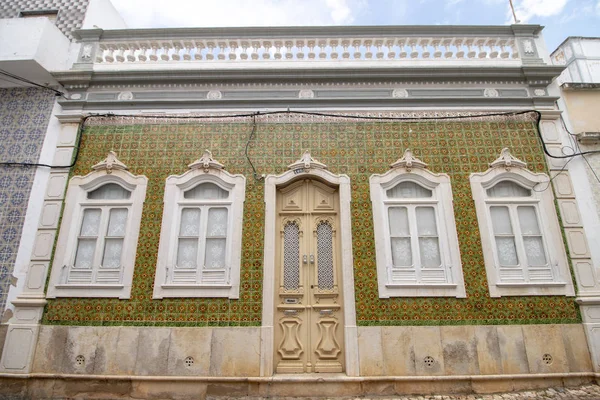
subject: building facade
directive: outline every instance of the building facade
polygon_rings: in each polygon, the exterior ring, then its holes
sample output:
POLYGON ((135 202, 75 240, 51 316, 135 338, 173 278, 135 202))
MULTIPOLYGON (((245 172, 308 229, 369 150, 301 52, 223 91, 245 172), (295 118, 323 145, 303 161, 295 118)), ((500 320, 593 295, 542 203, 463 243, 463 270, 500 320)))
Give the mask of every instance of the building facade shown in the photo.
POLYGON ((593 381, 597 363, 594 337, 581 320, 599 289, 575 193, 562 155, 564 132, 555 103, 560 93, 551 83, 564 68, 552 65, 537 25, 516 25, 503 27, 353 27, 125 30, 80 30, 74 34, 80 44, 72 68, 51 74, 68 92, 55 116, 61 124, 54 149, 56 166, 74 159, 72 168, 51 168, 23 289, 13 302, 17 317, 10 320, 1 368, 15 395, 36 398, 84 395, 90 390, 107 397, 248 396, 337 396, 469 391, 488 392, 593 381))

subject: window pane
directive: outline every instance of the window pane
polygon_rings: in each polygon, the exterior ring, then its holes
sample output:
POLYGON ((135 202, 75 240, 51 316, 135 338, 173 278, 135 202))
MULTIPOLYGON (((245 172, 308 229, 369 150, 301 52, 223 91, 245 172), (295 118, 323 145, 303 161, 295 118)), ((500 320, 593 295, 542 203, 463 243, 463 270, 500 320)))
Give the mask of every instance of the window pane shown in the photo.
POLYGON ((386 191, 387 197, 390 198, 432 198, 432 191, 421 186, 414 182, 409 181, 405 181, 398 184, 392 188, 386 191))
POLYGON ((180 225, 180 229, 179 236, 192 236, 199 237, 199 229, 201 210, 197 208, 183 208, 182 211, 180 225))
POLYGON ((486 191, 489 197, 527 197, 531 196, 531 191, 521 186, 514 182, 510 181, 501 181, 486 191))
POLYGON ((546 259, 542 238, 543 237, 537 236, 531 237, 524 237, 523 240, 529 266, 543 266, 547 264, 546 259))
POLYGON ((513 232, 508 208, 504 206, 494 206, 490 208, 490 212, 492 220, 493 230, 495 234, 512 234, 513 232))
POLYGON ((129 199, 131 195, 130 191, 117 184, 113 183, 108 183, 95 190, 88 192, 88 199, 99 200, 120 200, 129 199))
POLYGON ((226 239, 222 238, 207 238, 206 242, 205 257, 205 268, 225 268, 226 239))
POLYGON ((390 235, 394 237, 401 236, 410 236, 409 228, 407 212, 407 207, 390 207, 388 210, 390 229, 390 235))
POLYGON ((123 245, 123 239, 106 239, 102 264, 102 267, 107 268, 119 268, 121 265, 121 257, 123 245))
POLYGON ((84 212, 80 234, 80 236, 91 236, 93 237, 98 236, 100 222, 101 216, 101 209, 85 209, 84 212))
POLYGON ((177 268, 195 269, 197 266, 198 239, 183 239, 179 239, 178 245, 177 262, 177 268))
POLYGON ((518 210, 519 220, 521 228, 521 232, 524 234, 540 234, 540 230, 538 224, 538 222, 535 210, 533 206, 520 206, 516 209, 518 210))
POLYGON ((293 223, 287 223, 284 228, 283 261, 284 289, 289 290, 299 289, 299 269, 300 265, 299 256, 299 228, 297 224, 293 223))
POLYGON ((107 236, 117 237, 121 237, 125 236, 126 224, 127 220, 128 210, 126 209, 111 209, 110 212, 109 222, 107 236))
POLYGON ((437 230, 435 216, 434 207, 417 207, 416 210, 418 236, 437 236, 437 230))
POLYGON ((441 260, 439 247, 438 238, 428 237, 419 238, 419 242, 421 261, 422 267, 429 267, 427 268, 439 267, 441 264, 441 260))
POLYGON ((496 237, 496 242, 498 253, 499 261, 501 266, 514 266, 518 265, 518 259, 516 251, 515 242, 514 237, 496 237))
POLYGON ((207 228, 207 237, 223 236, 227 235, 227 219, 228 210, 225 208, 210 208, 208 215, 207 228))
POLYGON ((410 238, 391 238, 391 243, 392 261, 394 266, 401 267, 406 267, 412 265, 412 254, 410 238))
POLYGON ((318 287, 321 289, 333 289, 334 283, 333 252, 333 234, 331 225, 322 221, 317 227, 317 258, 318 264, 317 268, 318 272, 318 287))
POLYGON ((206 182, 207 183, 202 183, 189 190, 183 193, 185 199, 210 200, 224 199, 228 198, 229 192, 221 188, 214 183, 206 182))
POLYGON ((78 242, 75 260, 74 268, 91 269, 92 267, 93 261, 96 244, 96 239, 79 239, 78 242))

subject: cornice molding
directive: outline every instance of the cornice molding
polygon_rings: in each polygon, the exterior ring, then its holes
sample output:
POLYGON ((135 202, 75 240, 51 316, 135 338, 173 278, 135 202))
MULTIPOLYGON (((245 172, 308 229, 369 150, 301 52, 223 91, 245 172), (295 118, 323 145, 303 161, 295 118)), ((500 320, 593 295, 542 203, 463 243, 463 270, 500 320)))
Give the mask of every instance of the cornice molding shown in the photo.
POLYGON ((236 27, 214 28, 172 28, 104 30, 100 29, 82 30, 76 30, 72 33, 76 38, 82 40, 99 37, 105 40, 159 39, 164 40, 194 37, 195 38, 219 38, 254 39, 276 36, 282 38, 291 37, 318 38, 330 36, 342 38, 360 36, 386 37, 392 35, 415 36, 474 36, 474 37, 491 35, 512 37, 517 36, 531 36, 536 35, 544 28, 540 25, 528 24, 519 24, 517 25, 412 25, 368 26, 317 26, 307 27, 303 26, 287 27, 236 27))
POLYGON ((490 66, 470 66, 466 65, 449 67, 439 66, 371 67, 342 67, 338 66, 322 68, 261 68, 194 70, 190 69, 172 70, 159 69, 153 70, 134 70, 116 69, 112 71, 78 71, 56 72, 51 75, 63 85, 76 84, 102 84, 106 85, 168 83, 177 84, 297 84, 356 83, 369 83, 385 81, 409 81, 417 83, 464 82, 493 82, 516 81, 526 82, 533 85, 547 85, 563 71, 564 66, 543 65, 502 67, 490 66))

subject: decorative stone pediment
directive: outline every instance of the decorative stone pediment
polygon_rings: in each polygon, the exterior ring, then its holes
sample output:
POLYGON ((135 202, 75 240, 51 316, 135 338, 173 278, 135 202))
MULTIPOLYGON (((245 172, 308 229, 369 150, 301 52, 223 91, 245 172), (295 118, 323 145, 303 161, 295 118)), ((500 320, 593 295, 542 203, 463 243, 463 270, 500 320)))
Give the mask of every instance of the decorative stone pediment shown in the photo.
POLYGON ((215 169, 219 170, 224 168, 224 165, 220 163, 213 159, 212 154, 209 150, 205 150, 201 158, 200 158, 187 166, 192 170, 197 169, 203 169, 205 173, 211 169, 215 169))
POLYGON ((526 168, 527 163, 518 159, 511 154, 509 148, 503 148, 500 157, 493 162, 489 164, 490 168, 503 168, 510 169, 511 167, 526 168))
POLYGON ((321 169, 327 169, 326 165, 312 158, 309 150, 306 150, 301 158, 297 161, 289 165, 288 169, 292 170, 303 169, 307 170, 312 168, 321 169))
POLYGON ((419 168, 423 169, 427 168, 428 164, 413 156, 413 155, 410 149, 407 149, 404 153, 403 157, 396 161, 395 163, 391 164, 391 169, 398 168, 404 168, 409 171, 413 168, 419 168))
POLYGON ((114 170, 128 170, 128 168, 125 164, 118 160, 115 152, 110 150, 106 158, 106 159, 95 165, 91 167, 95 171, 100 171, 105 170, 109 175, 114 170))

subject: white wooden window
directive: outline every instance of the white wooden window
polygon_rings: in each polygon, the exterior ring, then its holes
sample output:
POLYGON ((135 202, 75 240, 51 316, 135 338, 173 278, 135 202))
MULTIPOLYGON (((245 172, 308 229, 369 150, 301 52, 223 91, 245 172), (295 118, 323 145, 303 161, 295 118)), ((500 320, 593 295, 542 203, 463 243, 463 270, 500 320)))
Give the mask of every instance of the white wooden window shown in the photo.
POLYGON ((549 177, 544 174, 535 174, 525 169, 525 163, 516 159, 505 149, 502 156, 490 165, 493 167, 484 173, 471 174, 471 183, 479 224, 490 293, 491 297, 530 295, 574 295, 559 224, 555 210, 551 188, 548 184, 549 177))
POLYGON ((84 177, 72 177, 67 191, 65 207, 47 297, 110 297, 129 298, 143 204, 147 183, 147 177, 132 175, 123 168, 115 170, 109 169, 105 162, 94 166, 95 171, 84 177))
POLYGON ((380 297, 448 296, 457 297, 465 297, 465 292, 452 204, 452 196, 449 177, 444 174, 434 174, 424 169, 425 164, 416 159, 408 152, 385 174, 372 176, 370 180, 371 197, 373 209, 379 291, 380 297), (408 156, 412 161, 411 166, 407 167, 406 162, 408 156))
POLYGON ((245 191, 245 178, 240 175, 230 175, 209 156, 214 165, 205 169, 198 167, 198 162, 191 164, 192 170, 180 176, 167 177, 162 225, 154 292, 154 298, 173 297, 220 297, 239 298, 239 279, 241 256, 242 211, 245 191))

